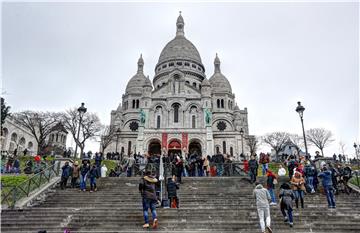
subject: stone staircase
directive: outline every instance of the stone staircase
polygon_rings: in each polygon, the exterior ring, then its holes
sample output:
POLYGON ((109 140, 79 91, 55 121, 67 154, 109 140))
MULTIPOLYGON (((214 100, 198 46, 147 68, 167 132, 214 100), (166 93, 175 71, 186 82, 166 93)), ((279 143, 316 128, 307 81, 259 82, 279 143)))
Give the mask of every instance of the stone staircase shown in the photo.
MULTIPOLYGON (((180 209, 158 209, 160 227, 155 230, 142 230, 143 221, 141 200, 137 185, 140 178, 102 178, 98 180, 99 191, 93 193, 81 192, 76 189, 57 190, 49 193, 45 201, 35 206, 19 210, 2 210, 1 221, 1 232, 7 233, 36 232, 40 230, 47 230, 47 232, 63 232, 66 227, 72 232, 86 233, 103 232, 141 232, 145 231, 180 232, 187 232, 191 233, 200 232, 238 232, 260 232, 255 203, 252 193, 253 186, 248 183, 243 177, 201 177, 197 178, 185 178, 178 193, 180 200, 180 209)), ((329 232, 339 233, 346 232, 360 233, 360 197, 356 194, 347 195, 343 194, 337 196, 337 210, 328 210, 325 195, 305 195, 305 209, 294 209, 294 228, 290 228, 284 222, 278 206, 271 207, 273 233, 306 232, 322 233, 329 232)))

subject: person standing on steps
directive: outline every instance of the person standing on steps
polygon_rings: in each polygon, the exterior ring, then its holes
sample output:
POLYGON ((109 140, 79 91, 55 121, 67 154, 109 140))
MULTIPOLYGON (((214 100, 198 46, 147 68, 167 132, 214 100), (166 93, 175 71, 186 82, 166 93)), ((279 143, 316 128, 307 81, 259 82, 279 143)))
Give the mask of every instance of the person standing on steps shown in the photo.
POLYGON ((261 230, 264 233, 269 232, 267 233, 272 233, 272 229, 270 227, 271 223, 270 210, 269 202, 271 199, 271 197, 267 189, 264 188, 260 183, 256 182, 255 184, 256 186, 254 190, 253 191, 253 196, 255 197, 256 201, 257 210, 259 218, 261 230))
POLYGON ((75 188, 77 183, 77 179, 79 178, 80 168, 78 162, 79 161, 75 161, 72 167, 71 184, 72 188, 75 188))
POLYGON ((91 162, 88 160, 83 160, 83 163, 80 169, 80 175, 81 173, 80 180, 80 190, 85 192, 86 190, 86 184, 87 178, 90 168, 90 166, 88 162, 91 162))
POLYGON ((167 189, 168 197, 170 205, 170 208, 173 208, 173 206, 176 206, 176 208, 179 208, 179 200, 177 196, 177 189, 179 189, 178 183, 177 185, 175 182, 175 176, 171 177, 173 178, 169 177, 168 180, 167 185, 167 189), (174 205, 172 204, 175 203, 174 205))
POLYGON ((61 189, 62 189, 66 188, 67 182, 70 175, 71 167, 70 168, 69 163, 70 162, 66 161, 64 166, 62 168, 61 183, 60 182, 61 189))
POLYGON ((301 204, 301 208, 304 208, 304 197, 305 185, 305 181, 300 172, 296 171, 292 178, 291 179, 292 188, 294 192, 295 196, 296 209, 297 207, 298 209, 298 202, 300 198, 301 204))
POLYGON ((280 191, 279 195, 280 201, 280 208, 281 212, 284 217, 284 222, 288 222, 291 228, 292 226, 293 228, 293 214, 292 216, 293 207, 292 203, 295 198, 293 191, 291 189, 290 185, 287 183, 283 183, 280 187, 280 191))
POLYGON ((151 209, 152 216, 153 220, 153 224, 152 226, 154 229, 158 227, 158 222, 156 210, 157 199, 155 185, 156 184, 158 180, 152 176, 150 171, 146 171, 144 176, 140 181, 139 186, 139 190, 141 194, 142 198, 143 210, 143 214, 145 223, 142 228, 148 228, 150 227, 149 222, 148 210, 151 209))
POLYGON ((318 177, 322 178, 322 184, 324 188, 325 193, 327 198, 328 206, 330 208, 336 208, 335 198, 334 193, 334 189, 332 181, 332 175, 330 169, 329 171, 325 165, 322 169, 322 173, 321 171, 318 175, 318 177))

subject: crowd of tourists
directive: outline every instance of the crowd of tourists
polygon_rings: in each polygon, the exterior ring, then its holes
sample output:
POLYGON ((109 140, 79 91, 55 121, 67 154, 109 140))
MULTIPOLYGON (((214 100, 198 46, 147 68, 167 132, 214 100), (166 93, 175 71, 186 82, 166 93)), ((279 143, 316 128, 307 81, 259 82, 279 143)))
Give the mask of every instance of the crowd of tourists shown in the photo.
POLYGON ((349 194, 350 189, 347 185, 352 176, 352 171, 349 165, 345 165, 335 158, 328 162, 322 161, 316 165, 316 161, 303 157, 289 156, 284 162, 284 168, 281 164, 276 174, 267 167, 271 159, 265 154, 261 154, 258 163, 254 155, 249 162, 249 169, 250 181, 256 185, 253 193, 256 199, 257 209, 262 232, 272 232, 270 226, 271 222, 270 213, 270 206, 277 206, 276 191, 276 185, 280 185, 280 189, 278 193, 280 211, 284 217, 284 221, 288 223, 291 228, 293 225, 293 203, 298 210, 299 206, 303 209, 305 208, 305 194, 312 194, 320 191, 319 185, 321 181, 323 191, 326 196, 328 208, 335 209, 336 205, 335 194, 342 192, 349 194), (256 181, 257 172, 259 164, 263 167, 262 168, 263 175, 267 177, 265 186, 256 181), (289 179, 284 178, 288 174, 289 179), (279 184, 280 179, 283 182, 279 184))

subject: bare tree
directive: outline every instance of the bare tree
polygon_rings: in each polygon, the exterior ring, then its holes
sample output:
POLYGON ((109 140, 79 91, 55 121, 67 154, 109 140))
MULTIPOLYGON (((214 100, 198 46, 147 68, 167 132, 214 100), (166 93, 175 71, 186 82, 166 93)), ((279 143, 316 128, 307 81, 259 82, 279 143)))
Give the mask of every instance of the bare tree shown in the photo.
POLYGON ((274 133, 265 134, 267 135, 263 136, 262 141, 267 144, 272 148, 273 148, 276 154, 276 160, 278 160, 278 155, 279 153, 283 148, 289 139, 289 133, 283 132, 272 132, 274 133))
POLYGON ((91 138, 95 137, 99 133, 101 129, 101 125, 100 121, 98 117, 95 113, 90 113, 88 112, 83 115, 80 128, 80 134, 78 139, 77 135, 79 124, 79 117, 77 108, 73 108, 65 112, 62 116, 62 122, 64 126, 71 134, 72 135, 75 142, 80 148, 80 155, 82 155, 84 150, 85 144, 86 141, 91 138))
POLYGON ((343 156, 345 156, 345 150, 346 144, 342 141, 340 141, 339 144, 340 150, 343 156))
POLYGON ((105 150, 113 141, 115 137, 117 133, 116 128, 114 125, 105 125, 104 127, 103 125, 100 134, 100 140, 101 150, 103 154, 105 150))
POLYGON ((304 147, 304 141, 303 137, 297 134, 290 134, 289 137, 290 140, 296 148, 299 155, 300 149, 304 147))
POLYGON ((18 113, 13 114, 16 123, 20 125, 29 130, 34 137, 38 144, 37 153, 42 153, 46 147, 46 139, 54 130, 55 125, 60 122, 60 113, 48 112, 23 111, 18 113))
POLYGON ((324 156, 323 149, 332 142, 334 141, 332 138, 332 132, 323 128, 313 128, 308 130, 307 129, 306 136, 307 140, 313 145, 320 149, 322 154, 322 156, 324 156))
POLYGON ((259 141, 257 137, 252 135, 249 135, 246 139, 246 145, 249 147, 250 153, 251 156, 255 154, 259 145, 259 141))

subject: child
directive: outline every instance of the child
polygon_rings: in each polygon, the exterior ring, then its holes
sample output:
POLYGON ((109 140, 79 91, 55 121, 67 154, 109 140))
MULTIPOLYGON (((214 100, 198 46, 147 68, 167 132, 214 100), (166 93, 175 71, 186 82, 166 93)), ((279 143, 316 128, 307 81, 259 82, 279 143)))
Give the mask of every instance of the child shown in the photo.
POLYGON ((98 169, 94 163, 92 166, 92 167, 89 172, 90 184, 90 192, 97 191, 96 182, 96 178, 100 177, 99 176, 98 171, 98 169))
POLYGON ((171 207, 173 207, 173 200, 174 201, 176 202, 174 206, 176 206, 176 208, 179 208, 179 200, 177 196, 177 189, 179 189, 179 186, 174 182, 175 178, 175 176, 174 175, 173 178, 169 177, 168 179, 167 186, 168 197, 170 204, 171 207))

